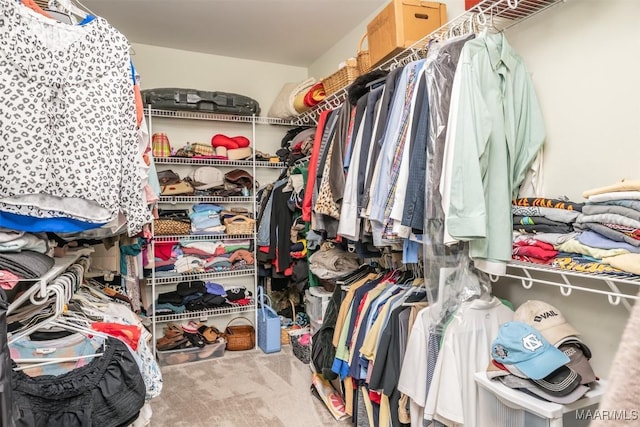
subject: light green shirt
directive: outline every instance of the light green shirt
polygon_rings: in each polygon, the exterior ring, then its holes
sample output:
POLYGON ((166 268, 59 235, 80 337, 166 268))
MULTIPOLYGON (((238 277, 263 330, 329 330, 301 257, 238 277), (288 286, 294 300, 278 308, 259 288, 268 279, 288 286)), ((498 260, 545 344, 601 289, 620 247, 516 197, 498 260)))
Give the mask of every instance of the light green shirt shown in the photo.
POLYGON ((529 74, 522 59, 510 46, 502 33, 486 33, 466 43, 462 51, 456 77, 459 85, 459 96, 452 100, 451 108, 454 118, 452 134, 453 155, 450 174, 450 202, 447 220, 448 233, 456 240, 470 241, 470 254, 478 268, 493 274, 504 274, 505 262, 511 259, 512 247, 512 227, 511 200, 517 195, 519 187, 545 138, 543 119, 529 74))

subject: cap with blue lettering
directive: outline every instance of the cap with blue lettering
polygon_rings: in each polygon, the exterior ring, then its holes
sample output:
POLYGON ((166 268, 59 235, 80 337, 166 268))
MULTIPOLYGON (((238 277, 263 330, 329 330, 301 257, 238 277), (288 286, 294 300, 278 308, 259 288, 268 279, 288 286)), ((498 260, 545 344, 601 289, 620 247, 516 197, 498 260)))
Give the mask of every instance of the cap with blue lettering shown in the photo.
POLYGON ((492 344, 491 354, 493 359, 501 363, 511 372, 517 372, 523 374, 532 379, 542 379, 570 361, 569 357, 552 345, 533 327, 523 322, 513 321, 501 325, 498 336, 492 344))

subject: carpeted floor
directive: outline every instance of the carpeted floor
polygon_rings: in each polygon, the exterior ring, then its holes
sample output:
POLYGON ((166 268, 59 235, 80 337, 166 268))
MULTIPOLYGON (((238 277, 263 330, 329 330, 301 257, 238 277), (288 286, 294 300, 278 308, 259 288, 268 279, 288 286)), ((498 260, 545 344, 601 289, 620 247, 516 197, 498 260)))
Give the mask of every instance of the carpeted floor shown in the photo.
POLYGON ((153 417, 150 427, 221 427, 264 426, 307 427, 345 425, 336 421, 323 404, 310 393, 311 372, 308 365, 302 363, 292 355, 290 346, 283 346, 282 352, 266 355, 259 349, 243 352, 225 352, 224 357, 205 361, 162 367, 164 383, 161 396, 152 400, 153 417))

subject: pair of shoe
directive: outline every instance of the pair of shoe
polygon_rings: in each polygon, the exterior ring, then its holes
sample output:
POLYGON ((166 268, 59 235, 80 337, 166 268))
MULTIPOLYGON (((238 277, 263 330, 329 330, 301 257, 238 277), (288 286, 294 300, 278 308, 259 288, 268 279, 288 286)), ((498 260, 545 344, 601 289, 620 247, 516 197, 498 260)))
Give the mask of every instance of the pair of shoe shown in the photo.
POLYGON ((194 331, 201 336, 206 344, 212 344, 218 341, 218 338, 225 336, 218 329, 213 326, 209 326, 201 322, 190 321, 186 324, 182 325, 183 330, 193 333, 194 331))
POLYGON ((193 331, 189 328, 186 329, 173 323, 168 323, 164 331, 164 336, 157 340, 156 344, 157 350, 164 351, 176 349, 182 349, 194 347, 204 347, 205 343, 204 339, 197 330, 193 331))

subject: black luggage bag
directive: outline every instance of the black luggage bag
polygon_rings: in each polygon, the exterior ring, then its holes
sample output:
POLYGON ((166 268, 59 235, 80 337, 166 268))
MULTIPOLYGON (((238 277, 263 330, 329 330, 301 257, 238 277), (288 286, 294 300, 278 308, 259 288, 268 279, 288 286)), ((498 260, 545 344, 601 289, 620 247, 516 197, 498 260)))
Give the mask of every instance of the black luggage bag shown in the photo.
POLYGON ((141 91, 143 102, 146 107, 150 107, 154 109, 196 111, 235 115, 258 115, 260 111, 259 103, 255 100, 249 97, 232 93, 206 91, 202 91, 191 89, 169 88, 158 88, 156 89, 149 89, 141 91))

